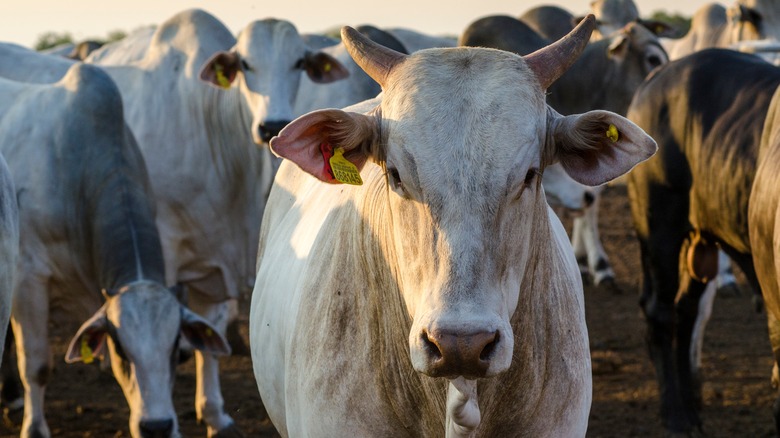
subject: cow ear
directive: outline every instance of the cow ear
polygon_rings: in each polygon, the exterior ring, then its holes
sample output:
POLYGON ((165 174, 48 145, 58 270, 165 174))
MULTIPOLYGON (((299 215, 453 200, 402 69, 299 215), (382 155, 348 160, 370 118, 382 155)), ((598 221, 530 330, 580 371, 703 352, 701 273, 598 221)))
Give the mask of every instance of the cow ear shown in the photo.
POLYGON ((341 149, 344 158, 354 165, 357 172, 361 169, 369 157, 369 150, 378 137, 378 117, 332 109, 325 109, 308 113, 298 118, 283 128, 279 135, 271 139, 270 144, 271 149, 276 155, 294 162, 303 170, 324 182, 337 184, 345 181, 336 179, 330 161, 337 149, 341 149))
POLYGON ((234 51, 220 51, 213 55, 202 67, 199 75, 200 79, 214 86, 227 89, 231 86, 241 68, 241 59, 239 54, 234 51))
POLYGON ((180 330, 183 337, 196 349, 216 355, 229 355, 231 351, 227 341, 208 321, 182 306, 181 311, 181 325, 180 330))
POLYGON ((552 119, 550 125, 554 154, 571 177, 582 184, 593 186, 604 184, 626 173, 639 163, 651 157, 657 149, 656 142, 639 127, 627 119, 612 112, 598 110, 579 115, 562 117, 549 109, 552 119))
POLYGON ((323 52, 317 52, 313 53, 307 51, 302 61, 302 67, 306 72, 308 76, 313 82, 322 84, 329 83, 344 79, 349 76, 349 71, 335 58, 330 55, 323 52))
POLYGON ((85 363, 91 363, 95 358, 102 359, 105 353, 106 338, 108 334, 108 322, 106 316, 105 309, 101 308, 88 320, 82 325, 70 343, 65 356, 65 362, 72 363, 82 361, 85 363))
POLYGON ((613 59, 624 60, 628 52, 630 45, 630 38, 628 34, 622 31, 613 36, 609 45, 607 51, 608 58, 613 59))

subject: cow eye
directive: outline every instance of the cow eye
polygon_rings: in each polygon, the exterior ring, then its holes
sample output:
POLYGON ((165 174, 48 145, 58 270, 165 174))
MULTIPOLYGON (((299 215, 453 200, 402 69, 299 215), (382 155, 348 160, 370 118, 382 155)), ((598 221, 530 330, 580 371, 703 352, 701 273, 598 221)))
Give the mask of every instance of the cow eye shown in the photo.
POLYGON ((647 62, 649 66, 651 69, 656 67, 662 64, 662 60, 659 56, 655 55, 649 55, 647 58, 647 62))
POLYGON ((254 69, 243 59, 240 60, 242 70, 252 72, 250 71, 254 71, 254 69))
POLYGON ((388 168, 387 173, 388 183, 393 190, 400 195, 405 197, 407 196, 406 191, 400 177, 399 171, 395 168, 388 168))

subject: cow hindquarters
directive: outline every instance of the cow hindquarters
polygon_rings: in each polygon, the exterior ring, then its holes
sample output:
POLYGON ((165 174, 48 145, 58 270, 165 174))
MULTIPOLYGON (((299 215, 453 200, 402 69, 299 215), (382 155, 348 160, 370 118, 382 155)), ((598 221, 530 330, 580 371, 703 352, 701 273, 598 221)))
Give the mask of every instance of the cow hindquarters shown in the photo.
MULTIPOLYGON (((195 407, 198 420, 206 422, 209 437, 218 436, 239 436, 232 418, 225 413, 219 378, 219 366, 218 359, 212 354, 196 350, 195 352, 197 385, 196 390, 195 407)), ((200 298, 200 294, 194 293, 189 296, 189 307, 195 312, 207 319, 222 335, 226 333, 229 316, 229 304, 227 300, 217 303, 209 302, 200 298)))
POLYGON ((15 289, 12 313, 12 328, 15 336, 19 370, 25 392, 24 403, 24 416, 21 433, 21 437, 47 438, 51 436, 48 426, 44 417, 44 398, 45 388, 51 374, 51 368, 47 326, 49 313, 48 308, 49 301, 44 284, 30 279, 22 279, 15 289))

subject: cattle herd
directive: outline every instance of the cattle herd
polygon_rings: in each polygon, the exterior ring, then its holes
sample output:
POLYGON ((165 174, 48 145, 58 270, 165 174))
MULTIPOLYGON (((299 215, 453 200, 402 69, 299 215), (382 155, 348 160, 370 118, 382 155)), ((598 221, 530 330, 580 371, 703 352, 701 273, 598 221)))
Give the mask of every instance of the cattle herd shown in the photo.
MULTIPOLYGON (((55 361, 93 363, 113 375, 127 401, 131 437, 181 437, 173 390, 178 364, 193 355, 197 377, 193 413, 209 437, 244 436, 227 409, 220 382, 219 357, 232 353, 226 333, 248 304, 248 334, 256 387, 276 431, 282 436, 585 437, 594 395, 583 280, 619 293, 598 229, 603 184, 617 179, 626 184, 642 265, 640 305, 648 351, 657 379, 661 424, 671 435, 702 431, 702 339, 715 294, 735 288, 730 263, 738 265, 766 316, 775 367, 765 384, 780 384, 780 68, 772 63, 780 41, 780 1, 739 0, 733 5, 708 4, 696 13, 686 36, 672 40, 668 24, 642 19, 632 0, 596 0, 581 18, 559 7, 538 6, 520 15, 478 17, 455 39, 399 28, 343 27, 339 37, 299 34, 292 23, 279 19, 254 20, 234 36, 216 17, 193 8, 106 46, 79 45, 62 56, 0 42, 0 341, 3 409, 20 411, 21 437, 57 437, 47 422, 44 395, 55 361), (51 354, 54 336, 70 339, 64 357, 51 354), (575 213, 570 237, 555 211, 575 213)), ((780 397, 770 409, 780 432, 780 397)))

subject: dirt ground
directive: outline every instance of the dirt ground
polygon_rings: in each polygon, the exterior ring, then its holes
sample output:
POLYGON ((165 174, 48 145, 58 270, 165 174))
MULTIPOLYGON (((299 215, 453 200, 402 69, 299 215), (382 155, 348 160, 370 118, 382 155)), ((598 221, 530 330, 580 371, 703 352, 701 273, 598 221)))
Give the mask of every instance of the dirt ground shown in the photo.
MULTIPOLYGON (((652 367, 647 356, 643 338, 644 326, 637 303, 641 271, 637 244, 631 226, 625 187, 616 186, 605 189, 600 227, 605 246, 615 270, 621 294, 588 286, 585 291, 594 375, 593 401, 588 437, 664 437, 658 416, 658 394, 652 367)), ((704 433, 710 437, 775 437, 770 410, 775 393, 770 384, 771 360, 764 315, 753 312, 750 292, 739 296, 718 297, 707 331, 703 362, 704 433)), ((111 375, 92 365, 66 365, 62 359, 67 338, 55 341, 55 367, 53 381, 47 391, 47 417, 54 437, 127 437, 128 410, 121 391, 111 375)), ((266 416, 255 386, 250 359, 246 356, 234 356, 221 361, 223 392, 228 410, 247 437, 276 437, 266 416)), ((179 367, 174 396, 183 437, 205 436, 205 426, 197 424, 193 404, 195 386, 194 365, 191 361, 179 367)), ((19 426, 8 423, 19 418, 12 415, 0 427, 0 437, 18 436, 19 426)), ((244 312, 242 330, 246 337, 246 312, 244 312)))

